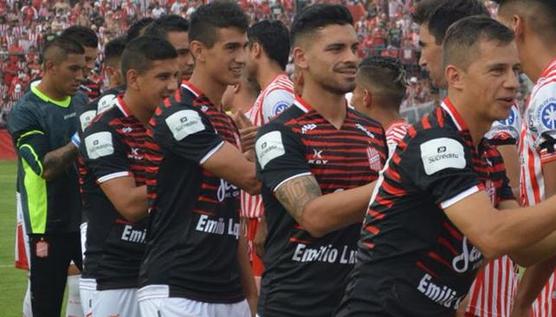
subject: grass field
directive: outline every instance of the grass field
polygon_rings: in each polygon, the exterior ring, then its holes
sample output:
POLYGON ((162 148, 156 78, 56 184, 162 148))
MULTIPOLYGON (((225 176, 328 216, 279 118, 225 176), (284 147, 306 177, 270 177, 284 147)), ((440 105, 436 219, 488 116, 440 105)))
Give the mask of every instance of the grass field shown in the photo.
POLYGON ((16 162, 0 161, 0 317, 22 317, 22 302, 26 286, 26 273, 25 271, 14 268, 14 243, 16 218, 15 195, 16 162))

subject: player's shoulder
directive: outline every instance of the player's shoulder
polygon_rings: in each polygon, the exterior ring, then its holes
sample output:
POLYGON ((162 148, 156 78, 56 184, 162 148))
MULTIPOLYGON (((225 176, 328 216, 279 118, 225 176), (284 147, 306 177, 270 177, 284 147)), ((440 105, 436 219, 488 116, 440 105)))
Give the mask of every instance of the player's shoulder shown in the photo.
POLYGON ((89 103, 89 99, 87 95, 84 93, 80 91, 77 91, 71 98, 71 103, 75 106, 84 106, 88 104, 89 103))
POLYGON ((552 130, 556 130, 556 75, 550 81, 548 77, 539 80, 533 91, 529 105, 527 109, 528 115, 528 127, 541 131, 552 130))

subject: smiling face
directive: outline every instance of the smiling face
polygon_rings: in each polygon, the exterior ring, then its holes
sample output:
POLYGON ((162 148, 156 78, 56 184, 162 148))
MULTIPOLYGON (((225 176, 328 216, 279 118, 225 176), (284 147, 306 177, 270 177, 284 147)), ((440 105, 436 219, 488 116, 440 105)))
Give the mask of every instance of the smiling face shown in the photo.
POLYGON ((177 59, 166 59, 160 60, 152 61, 149 68, 144 73, 139 73, 135 79, 134 79, 137 90, 141 95, 142 99, 148 102, 144 103, 149 106, 152 111, 166 98, 174 93, 178 86, 180 72, 179 71, 179 64, 177 59))
POLYGON ((245 67, 247 55, 246 51, 247 43, 247 37, 245 32, 235 27, 229 28, 220 28, 216 30, 217 34, 217 40, 211 48, 205 46, 203 54, 204 61, 204 68, 214 80, 223 85, 230 85, 237 84, 240 80, 245 67))
POLYGON ((305 81, 311 80, 315 82, 325 90, 341 95, 352 91, 355 87, 355 81, 359 59, 357 55, 358 44, 359 45, 356 33, 352 25, 338 25, 336 24, 323 27, 311 34, 310 38, 300 39, 300 44, 296 49, 297 51, 296 64, 303 72, 305 81))

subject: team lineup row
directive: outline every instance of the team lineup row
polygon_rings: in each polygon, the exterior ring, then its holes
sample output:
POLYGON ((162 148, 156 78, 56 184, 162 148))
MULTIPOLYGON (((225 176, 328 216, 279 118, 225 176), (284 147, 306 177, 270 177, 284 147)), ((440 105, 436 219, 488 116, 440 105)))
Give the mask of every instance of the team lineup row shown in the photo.
POLYGON ((91 102, 78 90, 90 57, 84 33, 63 34, 46 45, 42 53, 43 76, 13 108, 7 123, 18 152, 18 195, 28 237, 32 316, 59 316, 68 264, 73 260, 81 272, 80 294, 83 313, 89 316, 425 316, 551 316, 556 222, 555 192, 556 82, 556 5, 546 0, 502 0, 496 21, 478 0, 425 0, 419 3, 413 18, 420 25, 421 61, 436 85, 448 93, 441 105, 412 126, 399 117, 399 106, 405 91, 405 75, 398 61, 386 58, 358 59, 358 41, 348 9, 338 5, 313 4, 297 14, 289 32, 280 22, 262 21, 249 27, 247 17, 234 2, 215 2, 199 7, 188 21, 176 16, 164 17, 140 28, 132 38, 114 40, 106 47, 105 60, 110 89, 91 102), (515 104, 521 70, 536 84, 523 116, 515 104), (283 71, 291 53, 295 66, 292 82, 283 71), (519 284, 515 265, 530 266, 519 284))

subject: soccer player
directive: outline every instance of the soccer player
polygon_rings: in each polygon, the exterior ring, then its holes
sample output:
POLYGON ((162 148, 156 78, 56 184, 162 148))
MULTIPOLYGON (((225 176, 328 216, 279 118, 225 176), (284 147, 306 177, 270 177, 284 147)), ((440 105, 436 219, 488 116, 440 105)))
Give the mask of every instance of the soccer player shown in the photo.
POLYGON ((484 257, 490 259, 511 253, 519 263, 530 265, 535 252, 556 228, 556 198, 532 208, 518 208, 507 179, 499 151, 482 138, 494 121, 508 118, 517 93, 519 63, 513 32, 489 17, 469 17, 456 22, 447 32, 443 45, 443 59, 448 87, 448 97, 439 108, 408 130, 408 136, 402 141, 377 185, 363 226, 356 266, 337 316, 379 315, 384 316, 452 316, 467 292, 484 257))
POLYGON ((398 144, 406 134, 406 132, 410 125, 401 117, 399 113, 400 105, 405 95, 406 85, 405 71, 399 61, 395 59, 386 57, 370 57, 365 59, 360 63, 356 79, 356 84, 351 101, 356 110, 381 123, 385 131, 389 155, 393 154, 398 144))
MULTIPOLYGON (((442 41, 450 25, 462 18, 475 15, 488 16, 488 11, 480 0, 425 0, 416 5, 413 20, 420 25, 420 44, 422 52, 420 63, 428 72, 435 85, 442 88, 446 88, 446 82, 444 78, 444 70, 442 66, 442 41)), ((469 296, 460 309, 467 311, 469 315, 482 316, 499 315, 506 316, 510 313, 513 297, 518 280, 515 266, 509 257, 504 256, 487 264, 483 270, 478 273, 476 281, 472 286, 469 296)), ((519 178, 519 166, 517 150, 517 134, 516 126, 520 121, 519 110, 515 106, 512 112, 516 119, 511 121, 511 116, 502 122, 494 121, 492 129, 484 136, 489 140, 491 145, 497 146, 497 150, 501 153, 506 167, 506 172, 515 193, 519 178)))
POLYGON ((21 204, 24 214, 26 230, 29 236, 30 256, 30 273, 32 308, 34 317, 59 315, 64 291, 68 266, 72 259, 80 268, 82 262, 79 238, 79 228, 81 208, 77 170, 74 164, 77 155, 79 141, 76 134, 77 122, 75 108, 87 102, 85 95, 77 94, 85 65, 84 49, 79 43, 67 38, 57 38, 45 46, 43 53, 44 78, 27 93, 14 107, 8 119, 8 127, 18 151, 18 191, 21 196, 21 204))
POLYGON ((386 158, 387 152, 384 132, 379 123, 349 108, 344 97, 346 93, 354 89, 358 60, 357 54, 358 42, 351 15, 345 7, 338 5, 312 5, 295 17, 291 30, 294 61, 304 79, 303 94, 295 100, 293 105, 261 129, 255 144, 258 174, 263 183, 262 193, 268 227, 268 234, 263 258, 265 269, 262 279, 258 314, 263 317, 280 316, 331 316, 342 297, 348 274, 353 267, 361 223, 372 191, 370 183, 376 180, 386 158))
POLYGON ((85 50, 85 61, 86 63, 84 71, 84 78, 80 87, 80 90, 88 96, 89 100, 93 100, 99 97, 101 92, 101 83, 91 79, 92 72, 95 67, 95 65, 98 55, 98 38, 95 32, 91 28, 75 25, 64 30, 60 36, 70 38, 81 44, 85 50))
MULTIPOLYGON (((95 116, 115 106, 116 102, 116 96, 124 92, 124 80, 121 73, 121 56, 128 41, 121 37, 110 41, 106 45, 104 51, 104 69, 106 76, 106 83, 108 86, 108 90, 104 91, 102 95, 85 106, 77 109, 77 114, 80 124, 79 134, 81 140, 83 137, 83 133, 95 116)), ((83 312, 90 312, 93 293, 96 292, 96 285, 95 281, 92 277, 96 266, 94 255, 90 255, 87 260, 87 265, 81 273, 81 277, 79 281, 79 292, 81 304, 83 312)), ((80 230, 81 230, 81 242, 82 252, 84 255, 86 251, 87 225, 87 216, 84 211, 82 214, 80 230)), ((78 156, 78 162, 81 190, 83 187, 87 171, 84 165, 83 156, 78 156)))
MULTIPOLYGON (((289 31, 281 21, 274 21, 264 20, 252 25, 247 32, 249 42, 246 69, 247 75, 250 80, 257 82, 261 90, 260 94, 250 110, 246 115, 255 127, 260 127, 267 123, 290 106, 294 100, 293 84, 285 72, 289 57, 290 47, 289 31)), ((253 270, 258 286, 259 285, 263 267, 260 257, 264 251, 263 243, 266 238, 266 222, 264 218, 264 210, 261 195, 254 196, 242 191, 241 196, 241 205, 242 217, 247 218, 247 237, 250 248, 250 256, 252 260, 253 270)))
POLYGON ((86 253, 84 265, 88 278, 96 282, 96 289, 85 313, 94 316, 139 316, 139 309, 136 295, 139 270, 144 251, 147 222, 147 193, 144 174, 151 163, 145 160, 145 155, 155 143, 147 136, 146 129, 156 106, 177 89, 179 77, 179 70, 176 51, 170 43, 165 40, 153 37, 142 36, 129 43, 122 55, 122 72, 125 76, 126 88, 125 92, 117 97, 115 106, 99 115, 84 132, 81 153, 85 162, 86 171, 83 192, 84 210, 88 220, 86 253))
POLYGON ((256 194, 261 186, 255 176, 255 165, 245 159, 239 148, 239 134, 231 118, 222 111, 221 98, 227 86, 239 82, 245 66, 246 30, 248 26, 247 17, 234 2, 214 2, 199 7, 191 16, 189 34, 190 48, 195 60, 195 67, 190 82, 182 82, 182 89, 157 109, 151 121, 152 134, 160 150, 146 158, 157 163, 156 168, 147 170, 150 219, 150 224, 146 252, 141 268, 138 296, 141 312, 143 316, 232 316, 254 316, 257 294, 248 259, 245 238, 240 234, 239 213, 239 188, 256 194))
MULTIPOLYGON (((556 86, 555 82, 556 60, 556 42, 554 38, 556 34, 556 2, 548 0, 510 1, 500 1, 498 19, 514 30, 520 59, 523 71, 535 83, 529 103, 524 114, 524 124, 520 136, 519 152, 521 160, 520 199, 524 206, 533 206, 556 194, 556 156, 554 152, 554 137, 556 137, 555 113, 556 109, 556 86)), ((514 305, 514 316, 530 316, 531 306, 534 300, 533 310, 534 316, 553 316, 556 312, 554 305, 556 287, 555 286, 554 268, 556 264, 556 256, 526 270, 520 283, 514 305)))
POLYGON ((176 15, 165 15, 154 21, 145 29, 144 34, 149 36, 153 36, 163 38, 170 42, 174 47, 178 53, 178 58, 183 80, 189 80, 192 74, 194 67, 194 62, 193 57, 190 52, 188 36, 189 22, 185 19, 176 15))

